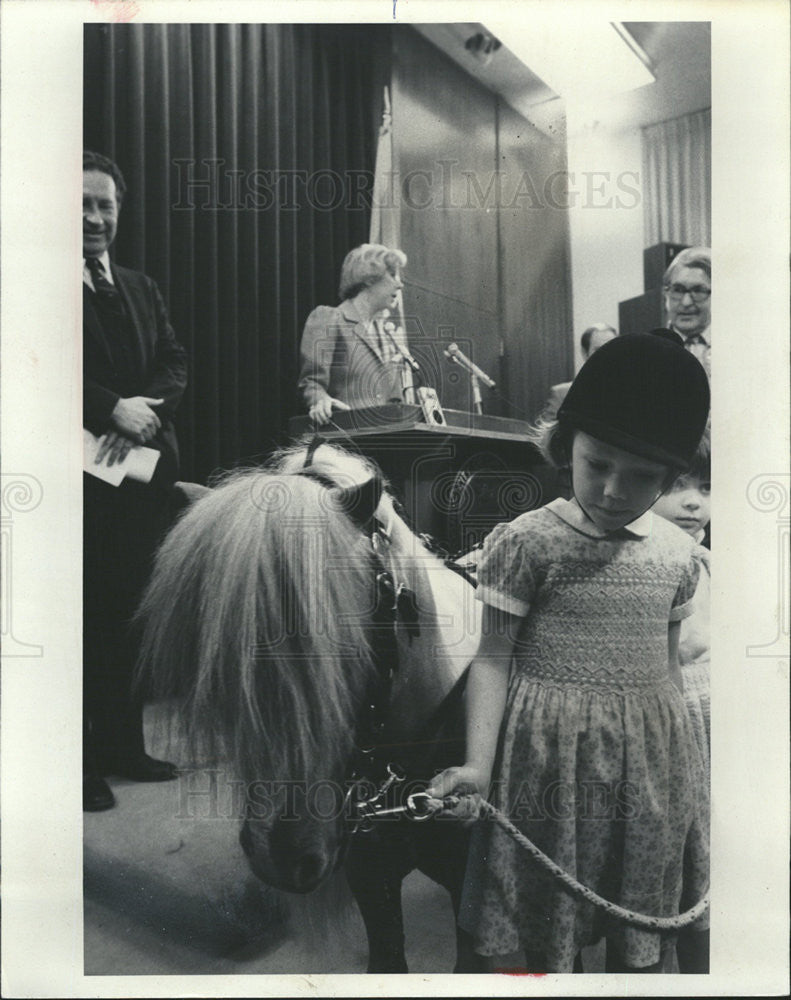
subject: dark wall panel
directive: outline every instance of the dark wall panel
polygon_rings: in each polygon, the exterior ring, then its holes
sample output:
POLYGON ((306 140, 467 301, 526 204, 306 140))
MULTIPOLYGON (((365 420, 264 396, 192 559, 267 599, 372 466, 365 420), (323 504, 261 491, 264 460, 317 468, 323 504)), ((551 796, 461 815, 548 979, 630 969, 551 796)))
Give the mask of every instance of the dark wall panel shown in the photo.
MULTIPOLYGON (((401 198, 401 244, 410 259, 405 278, 405 313, 427 341, 446 344, 453 340, 498 382, 498 393, 483 391, 484 412, 532 419, 541 408, 549 384, 571 377, 573 366, 568 212, 565 203, 566 138, 549 139, 411 29, 403 26, 393 33, 393 130, 401 198)), ((469 379, 446 361, 442 359, 435 383, 444 406, 462 409, 470 408, 469 379)))
MULTIPOLYGON (((410 28, 394 30, 393 79, 393 128, 401 188, 401 244, 409 259, 405 280, 404 308, 429 341, 447 343, 454 340, 485 370, 497 379, 499 348, 497 221, 493 197, 488 212, 476 193, 491 184, 496 164, 496 98, 410 28)), ((469 409, 469 378, 440 355, 439 381, 434 383, 445 407, 469 409)), ((485 411, 495 413, 498 409, 486 399, 485 411)))
POLYGON ((500 251, 503 310, 505 391, 513 403, 512 416, 533 418, 539 413, 550 385, 573 377, 572 314, 568 212, 565 202, 567 160, 564 140, 551 141, 505 104, 499 108, 499 161, 503 176, 500 212, 500 251))
MULTIPOLYGON (((443 407, 468 411, 472 410, 471 383, 468 373, 448 360, 443 352, 450 342, 456 341, 462 351, 494 379, 498 380, 497 340, 498 336, 497 315, 490 310, 482 310, 455 297, 446 296, 414 284, 407 284, 405 291, 406 330, 412 352, 420 364, 427 385, 436 388, 443 407)), ((484 413, 499 414, 499 400, 494 391, 481 387, 484 413)))

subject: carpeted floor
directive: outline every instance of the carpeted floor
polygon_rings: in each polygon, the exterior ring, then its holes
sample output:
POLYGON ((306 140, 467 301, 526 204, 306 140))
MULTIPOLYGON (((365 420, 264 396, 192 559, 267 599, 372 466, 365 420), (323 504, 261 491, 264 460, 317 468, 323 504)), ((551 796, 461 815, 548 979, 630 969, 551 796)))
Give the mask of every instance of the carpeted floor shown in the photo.
MULTIPOLYGON (((263 885, 251 874, 238 842, 239 821, 233 799, 233 788, 217 770, 185 770, 176 782, 144 784, 109 778, 118 803, 111 811, 84 814, 84 958, 86 975, 364 973, 368 954, 362 921, 352 904, 329 926, 311 927, 312 900, 285 896, 263 885)), ((415 871, 404 883, 405 924, 410 972, 451 972, 455 957, 453 917, 448 894, 415 871)), ((183 763, 173 745, 167 745, 162 734, 160 712, 151 707, 146 713, 147 745, 150 753, 183 763)))
MULTIPOLYGON (((232 786, 217 769, 184 769, 176 782, 144 784, 109 778, 118 803, 111 811, 84 814, 84 974, 114 976, 125 975, 270 974, 285 975, 365 973, 367 948, 362 919, 350 901, 329 924, 315 916, 328 910, 312 897, 287 897, 261 884, 250 872, 238 841, 239 821, 232 786)), ((404 882, 403 897, 407 958, 412 973, 451 973, 455 959, 454 918, 447 893, 415 871, 404 882)), ((151 753, 183 765, 177 737, 167 744, 162 726, 163 709, 151 707, 146 714, 147 747, 151 753)), ((586 972, 602 971, 600 948, 585 950, 586 972)), ((520 954, 497 960, 502 969, 519 968, 520 954)))

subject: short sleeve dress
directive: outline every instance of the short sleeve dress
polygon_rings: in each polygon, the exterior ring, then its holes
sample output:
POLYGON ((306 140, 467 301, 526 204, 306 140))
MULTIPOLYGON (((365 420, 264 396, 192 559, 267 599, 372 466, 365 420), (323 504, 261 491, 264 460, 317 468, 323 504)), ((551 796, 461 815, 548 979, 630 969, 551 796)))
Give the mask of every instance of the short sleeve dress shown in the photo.
MULTIPOLYGON (((487 539, 478 566, 478 596, 484 602, 521 618, 490 798, 545 854, 604 898, 641 913, 663 916, 678 914, 681 898, 699 900, 708 890, 708 786, 683 697, 670 678, 668 666, 668 622, 685 618, 699 578, 697 546, 680 528, 649 513, 618 533, 602 533, 573 501, 559 500, 496 528, 487 539)), ((668 938, 615 921, 593 905, 570 895, 560 882, 540 868, 507 833, 486 818, 475 824, 460 917, 482 955, 499 955, 526 949, 545 955, 549 971, 570 972, 578 951, 607 935, 630 966, 642 967, 656 963, 668 938)), ((696 926, 707 927, 707 914, 696 926)))
POLYGON ((690 716, 694 734, 706 766, 706 772, 710 774, 710 592, 711 586, 710 551, 701 546, 698 550, 701 571, 698 586, 692 602, 692 612, 682 623, 679 645, 679 659, 684 696, 690 716))

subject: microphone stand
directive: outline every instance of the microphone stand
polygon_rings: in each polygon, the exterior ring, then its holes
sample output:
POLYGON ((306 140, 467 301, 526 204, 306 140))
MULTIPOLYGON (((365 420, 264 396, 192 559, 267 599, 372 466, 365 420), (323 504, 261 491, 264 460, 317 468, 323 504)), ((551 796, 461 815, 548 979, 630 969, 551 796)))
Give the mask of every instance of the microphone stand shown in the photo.
POLYGON ((483 414, 482 401, 482 397, 480 389, 480 382, 478 376, 472 372, 470 375, 472 394, 473 409, 476 414, 483 414))
POLYGON ((480 385, 481 380, 490 388, 495 387, 495 382, 481 369, 477 366, 458 349, 456 342, 450 344, 444 352, 445 356, 453 363, 463 368, 469 373, 471 381, 473 412, 479 415, 483 413, 480 385))
MULTIPOLYGON (((411 356, 406 345, 403 323, 399 325, 394 324, 389 318, 391 312, 387 309, 382 322, 382 329, 389 339, 393 347, 397 352, 393 360, 400 360, 402 368, 401 373, 402 403, 416 405, 417 400, 414 377, 414 373, 419 370, 418 364, 411 356), (400 338, 404 339, 404 346, 397 340, 394 331, 398 333, 400 338)), ((400 312, 400 290, 398 296, 398 311, 400 312)))
POLYGON ((417 404, 413 368, 402 353, 401 357, 402 375, 401 373, 402 392, 402 399, 405 404, 413 405, 417 404))

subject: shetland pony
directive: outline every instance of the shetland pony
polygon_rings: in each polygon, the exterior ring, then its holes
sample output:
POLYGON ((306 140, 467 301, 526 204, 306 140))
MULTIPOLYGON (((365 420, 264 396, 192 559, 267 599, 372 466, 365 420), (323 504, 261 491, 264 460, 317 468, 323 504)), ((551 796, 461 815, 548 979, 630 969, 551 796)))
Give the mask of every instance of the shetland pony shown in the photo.
MULTIPOLYGON (((395 811, 363 824, 360 801, 384 801, 384 780, 409 792, 424 786, 437 771, 463 758, 463 680, 478 641, 481 615, 470 584, 431 554, 399 515, 377 469, 366 460, 326 444, 283 451, 264 468, 233 473, 189 507, 162 544, 138 615, 143 625, 142 670, 156 697, 176 700, 190 746, 226 762, 247 792, 240 841, 254 873, 269 885, 294 893, 309 893, 343 867, 367 929, 370 972, 406 972, 401 905, 401 880, 415 867, 446 888, 458 913, 469 832, 460 824, 437 817, 417 824, 397 813, 406 799, 389 799, 395 811)), ((457 971, 483 971, 465 933, 457 928, 457 971)))

